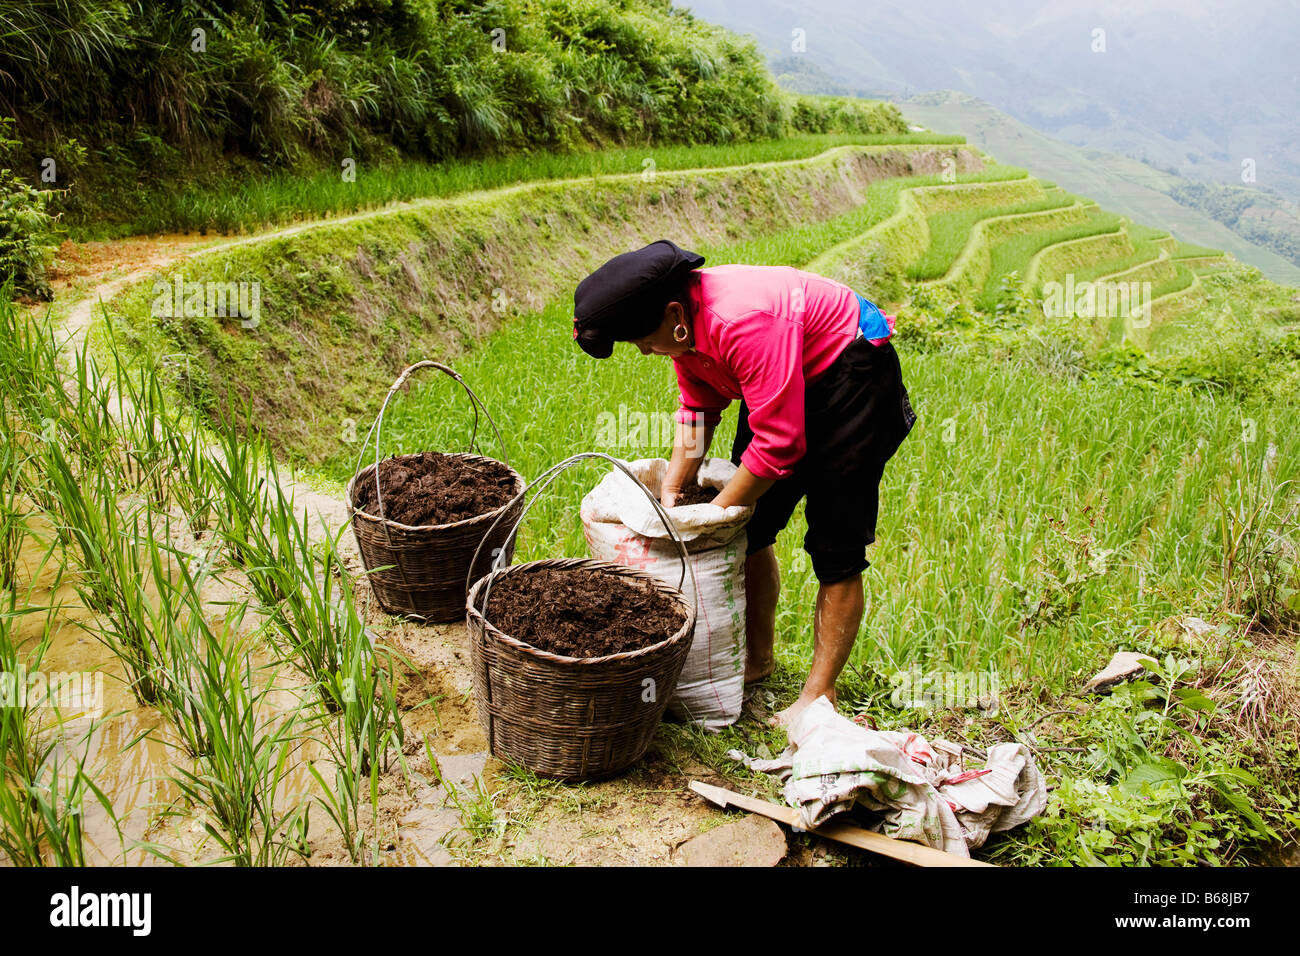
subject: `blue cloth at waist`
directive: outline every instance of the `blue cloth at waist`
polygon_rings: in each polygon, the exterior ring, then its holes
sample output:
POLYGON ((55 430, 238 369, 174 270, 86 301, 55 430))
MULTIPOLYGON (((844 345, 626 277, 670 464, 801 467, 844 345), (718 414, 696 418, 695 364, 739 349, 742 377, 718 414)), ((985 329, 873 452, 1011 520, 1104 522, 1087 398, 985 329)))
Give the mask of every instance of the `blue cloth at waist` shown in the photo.
POLYGON ((891 331, 884 315, 877 306, 856 293, 855 294, 860 304, 859 328, 862 335, 868 339, 878 339, 887 338, 891 335, 891 331))

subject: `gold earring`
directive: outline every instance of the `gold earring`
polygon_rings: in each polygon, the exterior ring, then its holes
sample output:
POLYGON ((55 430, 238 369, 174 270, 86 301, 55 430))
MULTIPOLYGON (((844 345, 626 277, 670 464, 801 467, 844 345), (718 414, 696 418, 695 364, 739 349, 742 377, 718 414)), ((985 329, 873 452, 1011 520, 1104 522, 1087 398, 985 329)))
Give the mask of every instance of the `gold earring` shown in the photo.
POLYGON ((673 337, 676 342, 680 343, 684 342, 689 338, 690 332, 685 326, 679 323, 675 327, 673 331, 673 337))

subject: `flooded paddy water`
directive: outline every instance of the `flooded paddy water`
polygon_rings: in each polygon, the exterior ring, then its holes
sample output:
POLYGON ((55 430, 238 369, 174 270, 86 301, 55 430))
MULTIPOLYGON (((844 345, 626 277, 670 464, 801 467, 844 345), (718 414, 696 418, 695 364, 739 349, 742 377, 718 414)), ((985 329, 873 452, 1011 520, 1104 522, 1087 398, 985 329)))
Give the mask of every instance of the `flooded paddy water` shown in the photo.
MULTIPOLYGON (((685 764, 657 747, 629 773, 602 783, 569 786, 532 777, 491 757, 473 700, 468 636, 463 623, 424 625, 387 615, 365 599, 365 581, 357 587, 371 632, 410 664, 399 669, 395 690, 403 715, 405 747, 379 779, 378 824, 367 800, 358 811, 367 846, 362 862, 390 866, 543 863, 634 865, 682 863, 681 846, 727 819, 686 791, 690 779, 719 779, 709 766, 685 764)), ((46 674, 89 675, 91 685, 103 690, 92 702, 98 716, 38 709, 31 711, 41 734, 60 734, 62 754, 85 757, 85 772, 110 802, 112 816, 92 797, 82 801, 82 821, 87 865, 203 865, 219 860, 224 853, 205 828, 206 812, 186 799, 174 779, 181 769, 194 767, 174 729, 157 709, 138 703, 119 658, 96 635, 96 615, 82 604, 70 574, 51 560, 49 523, 36 522, 17 560, 15 581, 28 606, 57 608, 47 629, 43 613, 21 617, 13 633, 21 654, 32 655, 45 640, 38 667, 46 674)), ((278 797, 285 805, 320 800, 323 791, 306 766, 313 760, 328 781, 329 758, 313 740, 302 740, 278 797)), ((325 813, 313 807, 308 833, 309 853, 290 862, 324 866, 353 864, 341 834, 325 813)), ((235 570, 210 582, 203 599, 216 618, 244 586, 235 570)), ((281 667, 274 675, 278 692, 269 699, 281 715, 301 705, 304 683, 281 667)), ((268 645, 255 664, 272 669, 274 657, 268 645)), ((353 550, 348 561, 359 571, 360 561, 353 550)), ((260 623, 250 619, 243 630, 254 631, 260 623)), ((813 861, 809 848, 795 847, 813 861)))

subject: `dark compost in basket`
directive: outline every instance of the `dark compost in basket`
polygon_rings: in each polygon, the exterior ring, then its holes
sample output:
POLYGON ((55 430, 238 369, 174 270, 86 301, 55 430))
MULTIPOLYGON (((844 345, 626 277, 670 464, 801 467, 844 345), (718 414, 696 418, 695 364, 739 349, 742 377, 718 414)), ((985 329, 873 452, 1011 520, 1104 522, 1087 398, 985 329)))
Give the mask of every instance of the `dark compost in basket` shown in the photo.
POLYGON ((686 547, 665 509, 621 461, 603 453, 585 452, 554 465, 533 482, 531 500, 510 524, 512 535, 536 498, 563 470, 583 460, 601 459, 610 463, 640 488, 669 530, 681 553, 682 575, 677 588, 640 569, 591 558, 551 558, 498 569, 472 584, 466 605, 476 707, 492 753, 543 776, 572 781, 598 779, 618 774, 640 760, 650 745, 679 678, 694 636, 697 611, 681 589, 691 573, 686 547))
POLYGON ((387 612, 437 622, 457 620, 464 614, 468 580, 480 578, 495 564, 508 564, 512 557, 511 522, 522 510, 524 479, 507 464, 478 454, 423 452, 378 460, 384 411, 395 393, 416 369, 431 367, 449 374, 465 388, 475 408, 475 435, 481 403, 456 372, 428 360, 408 367, 391 387, 371 430, 375 441, 376 462, 358 471, 346 488, 345 499, 369 583, 379 605, 387 612))

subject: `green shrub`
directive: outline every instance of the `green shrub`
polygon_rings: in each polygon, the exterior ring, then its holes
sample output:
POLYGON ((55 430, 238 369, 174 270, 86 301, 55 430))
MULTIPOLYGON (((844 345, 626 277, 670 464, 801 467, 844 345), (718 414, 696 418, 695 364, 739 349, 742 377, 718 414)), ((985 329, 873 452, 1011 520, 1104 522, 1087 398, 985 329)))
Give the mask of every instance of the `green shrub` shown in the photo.
POLYGON ((56 247, 51 236, 54 219, 45 208, 52 192, 37 190, 9 169, 0 169, 0 277, 12 277, 16 290, 46 301, 53 297, 46 276, 46 269, 56 247))
POLYGON ((49 155, 59 160, 60 184, 75 187, 52 207, 73 223, 116 221, 146 169, 148 181, 181 188, 197 176, 241 179, 250 165, 266 171, 307 166, 336 170, 350 156, 370 172, 400 158, 427 161, 597 147, 750 142, 801 133, 904 134, 908 127, 894 106, 846 97, 792 96, 777 87, 754 43, 661 0, 387 0, 383 3, 321 2, 308 7, 240 1, 198 9, 188 0, 164 0, 140 5, 103 0, 24 0, 0 31, 0 112, 13 113, 25 144, 7 165, 21 170, 49 155), (75 129, 90 149, 90 162, 79 172, 59 130, 75 129))

